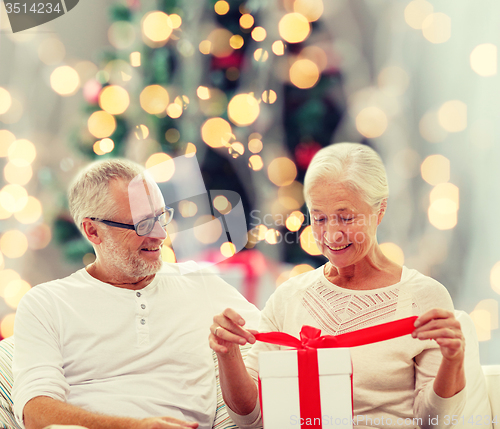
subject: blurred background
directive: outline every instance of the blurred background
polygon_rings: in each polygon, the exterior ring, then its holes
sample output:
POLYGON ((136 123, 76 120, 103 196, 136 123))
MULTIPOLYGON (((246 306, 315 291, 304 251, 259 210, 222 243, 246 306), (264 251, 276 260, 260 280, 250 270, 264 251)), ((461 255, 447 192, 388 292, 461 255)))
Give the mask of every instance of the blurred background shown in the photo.
MULTIPOLYGON (((377 237, 387 256, 438 280, 447 287, 457 308, 469 312, 477 328, 482 364, 499 364, 498 304, 500 291, 500 155, 498 51, 500 40, 500 3, 490 0, 473 2, 361 0, 160 0, 84 0, 62 17, 32 29, 12 34, 3 1, 0 7, 0 273, 0 332, 3 337, 11 336, 17 304, 26 291, 39 283, 66 276, 94 260, 91 246, 82 239, 67 211, 66 186, 82 166, 104 157, 125 157, 150 167, 180 155, 196 157, 207 189, 229 190, 239 194, 246 214, 248 241, 245 249, 231 257, 234 250, 228 242, 217 250, 228 259, 218 265, 221 275, 261 308, 274 289, 291 276, 313 269, 326 262, 313 243, 301 189, 304 173, 315 151, 331 143, 346 141, 361 142, 377 149, 387 168, 390 192, 387 212, 377 237)), ((196 219, 198 202, 188 199, 180 202, 176 216, 196 219)), ((229 200, 222 197, 213 203, 221 214, 233 209, 229 200)), ((198 237, 201 243, 215 242, 221 237, 205 234, 198 237)), ((165 245, 164 260, 175 261, 175 253, 165 245)))

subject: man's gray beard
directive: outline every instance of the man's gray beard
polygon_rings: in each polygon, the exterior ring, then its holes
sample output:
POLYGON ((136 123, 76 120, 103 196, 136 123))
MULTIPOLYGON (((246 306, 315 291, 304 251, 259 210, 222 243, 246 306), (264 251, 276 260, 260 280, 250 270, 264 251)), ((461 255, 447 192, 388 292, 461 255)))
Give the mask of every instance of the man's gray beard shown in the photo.
POLYGON ((140 257, 140 251, 136 251, 132 253, 128 252, 108 235, 103 243, 102 251, 104 258, 120 272, 130 277, 142 277, 155 274, 162 268, 163 262, 161 258, 156 261, 149 262, 140 257))

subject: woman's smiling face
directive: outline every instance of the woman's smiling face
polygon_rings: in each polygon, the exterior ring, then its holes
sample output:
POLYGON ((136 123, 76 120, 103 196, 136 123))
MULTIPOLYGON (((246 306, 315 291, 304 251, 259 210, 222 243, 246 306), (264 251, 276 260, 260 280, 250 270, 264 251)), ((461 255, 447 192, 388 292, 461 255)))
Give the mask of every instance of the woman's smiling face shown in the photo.
POLYGON ((373 250, 376 243, 376 230, 383 216, 384 210, 376 211, 364 200, 360 194, 341 183, 330 182, 326 180, 318 180, 311 188, 308 198, 312 229, 316 242, 323 255, 337 268, 342 268, 354 265, 363 260, 373 250))

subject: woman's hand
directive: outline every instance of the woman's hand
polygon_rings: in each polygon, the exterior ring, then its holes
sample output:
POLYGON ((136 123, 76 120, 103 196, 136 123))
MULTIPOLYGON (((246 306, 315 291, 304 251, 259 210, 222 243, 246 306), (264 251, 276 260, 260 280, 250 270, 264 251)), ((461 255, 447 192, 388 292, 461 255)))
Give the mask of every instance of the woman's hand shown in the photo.
POLYGON ((236 311, 230 308, 226 308, 221 314, 214 316, 213 320, 214 322, 210 328, 209 343, 210 347, 217 353, 227 354, 231 348, 232 349, 238 346, 246 344, 247 342, 252 344, 256 341, 253 335, 258 331, 244 329, 245 321, 236 311))
POLYGON ((465 341, 462 333, 460 324, 455 318, 453 312, 442 309, 432 309, 420 316, 415 322, 416 329, 412 332, 412 337, 422 340, 430 339, 434 339, 440 347, 443 358, 452 361, 463 361, 465 349, 465 341))

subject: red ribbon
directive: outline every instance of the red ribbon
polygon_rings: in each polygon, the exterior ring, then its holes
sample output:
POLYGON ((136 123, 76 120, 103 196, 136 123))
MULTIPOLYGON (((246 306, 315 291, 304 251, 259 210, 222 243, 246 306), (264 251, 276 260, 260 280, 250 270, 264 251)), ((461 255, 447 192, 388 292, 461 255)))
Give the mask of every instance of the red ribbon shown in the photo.
POLYGON ((288 334, 281 332, 257 333, 254 337, 259 341, 284 346, 292 347, 297 349, 298 363, 299 391, 300 402, 301 428, 322 428, 322 419, 320 399, 320 391, 317 352, 317 348, 329 348, 354 347, 382 341, 410 334, 415 329, 414 324, 417 317, 413 316, 407 318, 394 321, 335 336, 329 335, 321 336, 321 330, 311 326, 304 325, 300 332, 300 340, 288 334))

